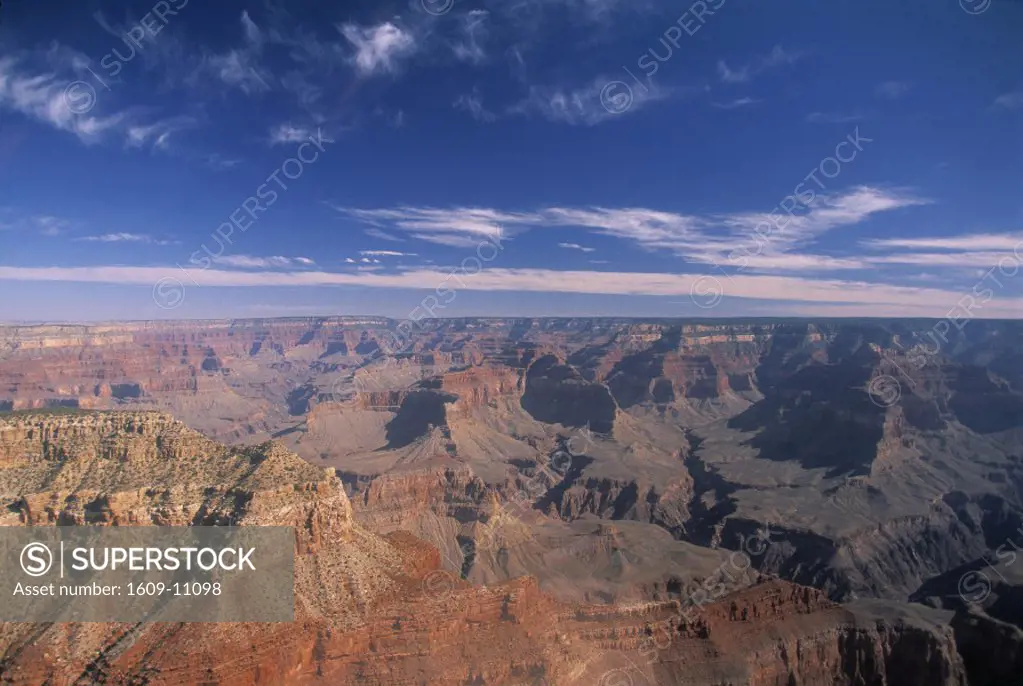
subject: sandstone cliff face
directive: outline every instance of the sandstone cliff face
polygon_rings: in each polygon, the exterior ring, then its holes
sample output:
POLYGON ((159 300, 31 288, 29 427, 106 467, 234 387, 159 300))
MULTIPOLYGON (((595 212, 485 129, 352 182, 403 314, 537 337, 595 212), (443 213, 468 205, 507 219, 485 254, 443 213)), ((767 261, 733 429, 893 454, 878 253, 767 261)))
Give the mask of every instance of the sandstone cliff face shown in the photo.
POLYGON ((398 529, 411 530, 426 513, 468 521, 479 520, 488 488, 467 466, 456 464, 394 472, 373 479, 366 485, 356 485, 353 497, 355 517, 373 530, 387 532, 398 529))
POLYGON ((967 682, 950 631, 921 622, 879 617, 862 608, 852 612, 832 603, 816 590, 776 581, 768 581, 726 596, 718 602, 701 607, 678 607, 673 604, 652 604, 624 615, 613 629, 595 629, 587 636, 610 651, 618 651, 629 658, 614 671, 622 684, 628 674, 637 682, 639 673, 650 684, 746 684, 760 686, 876 685, 966 686, 967 682), (720 659, 734 654, 739 659, 720 659))
POLYGON ((520 371, 511 369, 486 367, 445 374, 440 377, 441 388, 459 398, 448 411, 455 416, 470 414, 474 410, 482 408, 496 402, 498 398, 512 395, 521 392, 522 378, 520 371))

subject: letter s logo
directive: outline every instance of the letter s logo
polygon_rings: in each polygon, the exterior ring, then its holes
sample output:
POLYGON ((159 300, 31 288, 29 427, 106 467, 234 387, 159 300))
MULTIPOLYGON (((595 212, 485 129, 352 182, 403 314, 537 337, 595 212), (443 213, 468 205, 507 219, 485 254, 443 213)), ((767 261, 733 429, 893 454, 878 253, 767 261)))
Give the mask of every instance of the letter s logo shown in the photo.
POLYGON ((29 575, 35 577, 41 576, 49 572, 53 563, 53 558, 52 553, 46 545, 38 542, 26 544, 21 553, 20 562, 24 572, 29 575))

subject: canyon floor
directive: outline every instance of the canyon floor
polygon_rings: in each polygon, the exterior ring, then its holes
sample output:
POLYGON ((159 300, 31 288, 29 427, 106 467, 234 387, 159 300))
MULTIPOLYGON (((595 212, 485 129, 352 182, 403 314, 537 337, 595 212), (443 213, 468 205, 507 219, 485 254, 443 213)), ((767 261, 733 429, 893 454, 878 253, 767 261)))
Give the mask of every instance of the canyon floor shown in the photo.
POLYGON ((296 526, 296 625, 2 625, 0 672, 13 683, 155 683, 550 684, 1022 684, 1023 575, 1014 564, 1023 529, 1023 323, 978 320, 951 332, 923 320, 746 320, 693 322, 608 319, 475 319, 403 322, 372 317, 0 326, 0 486, 6 524, 279 524, 296 526))

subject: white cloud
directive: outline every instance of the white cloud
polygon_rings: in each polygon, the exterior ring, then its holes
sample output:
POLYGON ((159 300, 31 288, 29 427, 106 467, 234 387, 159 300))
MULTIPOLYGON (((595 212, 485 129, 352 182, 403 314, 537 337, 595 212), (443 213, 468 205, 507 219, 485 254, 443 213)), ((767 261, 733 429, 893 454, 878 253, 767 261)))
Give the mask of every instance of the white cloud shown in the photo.
POLYGON ((126 130, 126 144, 130 147, 141 147, 150 144, 155 148, 165 150, 169 149, 169 140, 172 134, 195 125, 195 121, 187 117, 180 117, 156 122, 152 124, 131 126, 126 130))
POLYGON ((579 209, 552 207, 541 211, 542 223, 553 226, 573 226, 591 229, 603 234, 634 241, 644 246, 659 247, 682 244, 692 232, 700 226, 701 220, 697 217, 641 208, 614 209, 597 207, 579 209))
MULTIPOLYGON (((995 267, 1002 261, 1018 262, 1010 250, 1005 252, 982 251, 976 252, 934 253, 909 253, 870 257, 869 261, 874 264, 892 264, 913 265, 937 267, 995 267)), ((1017 244, 1017 251, 1023 256, 1023 240, 1017 244)))
POLYGON ((204 156, 203 161, 210 167, 217 170, 228 170, 242 163, 241 159, 228 158, 216 153, 204 156))
POLYGON ((591 86, 573 89, 561 87, 531 86, 528 96, 510 108, 508 112, 512 114, 537 115, 556 123, 591 126, 638 111, 652 103, 672 96, 672 91, 652 84, 646 88, 632 88, 613 78, 596 80, 591 86), (615 90, 605 90, 609 84, 619 83, 615 90), (623 106, 612 100, 612 96, 621 99, 623 106))
POLYGON ((1008 109, 1015 109, 1023 107, 1023 91, 1019 91, 1017 92, 1011 92, 1000 95, 995 99, 994 104, 996 107, 1000 107, 1008 109))
POLYGON ((72 221, 50 215, 28 215, 17 211, 13 208, 0 206, 0 231, 13 231, 28 232, 50 237, 60 235, 72 228, 72 221))
POLYGON ((459 17, 460 25, 460 37, 452 46, 452 50, 456 58, 462 61, 478 65, 485 61, 486 55, 481 43, 488 36, 487 22, 490 14, 485 10, 474 9, 459 17))
POLYGON ((549 207, 530 212, 508 212, 487 208, 427 208, 405 207, 367 210, 335 208, 354 218, 411 234, 415 238, 457 247, 477 245, 479 239, 509 235, 533 227, 575 227, 629 241, 648 251, 665 251, 692 262, 707 264, 728 264, 761 271, 817 270, 865 268, 865 263, 854 258, 799 253, 823 234, 836 228, 855 225, 878 213, 925 204, 929 201, 901 191, 862 186, 826 195, 817 195, 809 207, 796 207, 792 215, 783 215, 778 219, 765 212, 692 215, 641 208, 570 207, 549 207))
MULTIPOLYGON (((868 311, 893 313, 908 312, 919 315, 943 317, 963 298, 961 291, 893 285, 856 280, 812 279, 799 277, 738 274, 728 278, 722 277, 717 283, 725 297, 757 301, 799 301, 800 307, 827 304, 852 305, 868 311)), ((688 297, 694 288, 705 288, 711 276, 693 274, 486 268, 474 274, 460 274, 457 288, 473 291, 515 291, 688 297)), ((417 269, 392 274, 312 271, 228 271, 208 269, 189 271, 188 275, 203 287, 307 287, 345 285, 373 288, 400 288, 434 290, 443 286, 454 287, 449 270, 417 269)), ((137 267, 115 266, 73 267, 11 267, 1 266, 0 279, 22 281, 51 281, 135 284, 149 287, 167 277, 180 278, 177 267, 137 267)), ((998 297, 975 312, 976 316, 1018 316, 1023 306, 1023 298, 998 297)))
POLYGON ((246 41, 253 46, 258 46, 263 43, 264 37, 260 29, 250 17, 247 11, 243 11, 241 17, 241 22, 245 31, 246 41))
POLYGON ((290 144, 309 140, 315 137, 317 133, 314 129, 302 126, 295 126, 289 123, 283 123, 271 129, 270 134, 270 141, 272 145, 283 144, 290 144))
POLYGON ((246 255, 223 255, 212 259, 213 262, 227 266, 246 269, 277 268, 293 267, 298 265, 307 266, 315 264, 314 260, 304 257, 297 257, 293 258, 281 256, 258 257, 246 255))
POLYGON ((375 26, 362 27, 349 23, 341 25, 337 28, 355 49, 353 61, 357 69, 362 75, 367 76, 383 73, 393 73, 397 71, 399 60, 412 54, 416 49, 416 41, 411 34, 390 22, 385 22, 375 26))
POLYGON ((587 253, 591 252, 595 252, 595 248, 583 246, 579 244, 575 243, 558 243, 559 247, 566 249, 576 250, 587 253))
POLYGON ((865 240, 862 245, 868 249, 895 251, 885 255, 874 255, 866 259, 874 264, 918 265, 956 270, 972 267, 989 268, 1011 261, 1016 262, 1023 260, 1023 234, 977 234, 946 237, 897 238, 865 240))
POLYGON ((1016 234, 978 234, 944 237, 898 238, 876 239, 865 241, 864 245, 873 248, 888 248, 961 251, 980 250, 1011 251, 1023 241, 1023 233, 1016 234))
POLYGON ((261 55, 265 37, 262 31, 251 18, 247 11, 243 11, 240 18, 245 38, 244 46, 229 50, 223 54, 210 55, 205 58, 205 68, 225 84, 235 87, 247 94, 266 92, 272 89, 269 82, 273 79, 272 73, 260 66, 261 55))
POLYGON ((437 233, 435 234, 412 234, 411 237, 417 239, 445 246, 459 248, 474 248, 479 246, 482 242, 496 239, 500 241, 504 237, 485 238, 473 237, 469 235, 462 235, 447 233, 437 233))
POLYGON ((493 122, 498 118, 494 113, 487 110, 484 106, 481 97, 475 88, 473 94, 461 94, 453 103, 454 108, 468 112, 475 120, 482 122, 493 122))
POLYGON ((385 250, 365 250, 360 251, 360 255, 367 256, 390 257, 398 257, 417 256, 417 254, 397 251, 385 250))
POLYGON ((271 87, 268 81, 271 77, 270 73, 259 68, 256 56, 251 51, 243 49, 234 49, 222 55, 214 55, 208 58, 208 68, 224 83, 238 88, 247 94, 251 94, 270 91, 271 87))
POLYGON ((139 234, 123 232, 80 237, 73 240, 81 241, 109 243, 125 242, 130 243, 139 243, 159 245, 163 246, 177 244, 177 242, 168 240, 155 238, 146 234, 139 234))
POLYGON ((75 77, 61 78, 56 73, 47 71, 39 72, 23 67, 23 62, 10 57, 2 57, 0 61, 0 108, 12 110, 62 131, 70 132, 87 144, 98 142, 108 131, 121 129, 126 119, 126 114, 116 113, 102 118, 93 114, 99 95, 94 84, 79 80, 75 77), (72 108, 85 110, 80 115, 73 112, 72 108))
MULTIPOLYGON (((860 186, 849 189, 844 192, 817 196, 808 209, 808 213, 793 216, 783 228, 775 227, 770 230, 769 241, 774 246, 796 247, 832 229, 842 226, 858 224, 874 214, 906 207, 929 204, 929 200, 917 197, 909 193, 868 186, 860 186)), ((751 232, 758 226, 774 223, 768 213, 735 213, 721 216, 722 222, 742 234, 751 232)))
POLYGON ((450 209, 406 207, 366 210, 331 205, 335 210, 357 219, 373 224, 385 223, 390 229, 411 233, 413 237, 440 244, 457 246, 476 245, 480 238, 498 238, 503 236, 502 225, 506 223, 522 224, 530 221, 530 216, 482 208, 454 208, 450 209))
POLYGON ((378 228, 369 228, 363 232, 368 236, 391 242, 404 242, 404 239, 390 234, 378 228))
POLYGON ((90 60, 76 51, 56 45, 44 54, 26 53, 16 57, 0 57, 0 110, 10 110, 59 130, 73 134, 86 145, 96 144, 113 137, 122 137, 128 147, 151 146, 167 150, 171 134, 196 124, 195 118, 185 116, 175 117, 153 122, 141 121, 137 112, 121 111, 102 115, 98 112, 109 111, 110 98, 103 87, 86 69, 90 60), (35 69, 26 65, 55 60, 73 67, 70 71, 64 68, 64 73, 48 70, 35 69))
POLYGON ((852 258, 840 258, 815 254, 774 253, 757 254, 758 247, 753 244, 748 246, 749 253, 741 248, 721 263, 745 270, 757 272, 821 272, 825 271, 866 269, 870 266, 863 260, 852 258))
POLYGON ((748 97, 743 97, 724 103, 712 103, 714 107, 721 109, 735 109, 760 103, 761 100, 748 97))
POLYGON ((786 51, 782 46, 775 46, 770 53, 734 69, 730 68, 722 59, 717 65, 718 74, 721 80, 728 83, 744 83, 749 81, 754 77, 772 68, 792 64, 799 60, 803 55, 802 53, 786 51))
POLYGON ((68 229, 71 226, 69 221, 48 215, 38 215, 29 218, 29 223, 44 236, 56 236, 68 229))

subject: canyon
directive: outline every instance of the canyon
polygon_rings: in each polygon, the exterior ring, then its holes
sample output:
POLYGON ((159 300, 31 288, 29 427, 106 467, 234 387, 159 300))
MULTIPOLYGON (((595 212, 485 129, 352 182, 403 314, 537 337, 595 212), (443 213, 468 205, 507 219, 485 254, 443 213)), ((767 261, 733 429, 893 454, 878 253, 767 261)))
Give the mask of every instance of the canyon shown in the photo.
POLYGON ((1005 684, 1016 679, 1023 627, 1017 573, 1008 559, 1023 523, 1023 323, 977 320, 958 330, 923 320, 797 320, 461 319, 406 322, 370 317, 0 326, 0 486, 6 525, 290 525, 296 531, 296 625, 95 625, 81 650, 69 648, 74 625, 3 625, 0 671, 15 682, 228 683, 674 684, 1005 684), (961 580, 984 578, 987 593, 964 592, 961 580))

